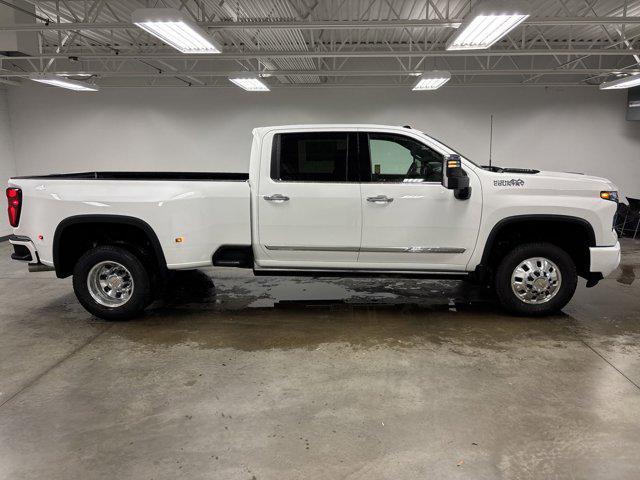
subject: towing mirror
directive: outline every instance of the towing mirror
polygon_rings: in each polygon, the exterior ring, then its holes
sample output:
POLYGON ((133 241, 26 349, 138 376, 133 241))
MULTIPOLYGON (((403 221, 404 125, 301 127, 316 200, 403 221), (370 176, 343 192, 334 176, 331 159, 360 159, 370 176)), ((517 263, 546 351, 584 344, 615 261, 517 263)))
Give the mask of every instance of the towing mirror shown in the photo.
POLYGON ((454 190, 454 194, 457 199, 464 200, 468 199, 471 193, 471 189, 469 185, 469 178, 467 174, 462 168, 460 156, 455 153, 444 158, 443 163, 443 169, 444 173, 443 178, 443 184, 446 189, 454 190))

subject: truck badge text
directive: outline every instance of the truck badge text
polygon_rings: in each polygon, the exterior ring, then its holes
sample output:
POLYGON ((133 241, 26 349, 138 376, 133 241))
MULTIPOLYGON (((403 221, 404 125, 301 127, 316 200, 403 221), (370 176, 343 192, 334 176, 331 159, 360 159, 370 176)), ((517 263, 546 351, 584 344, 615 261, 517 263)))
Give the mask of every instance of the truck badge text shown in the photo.
POLYGON ((524 180, 520 179, 511 179, 507 180, 494 180, 493 185, 499 187, 521 187, 525 184, 524 180))

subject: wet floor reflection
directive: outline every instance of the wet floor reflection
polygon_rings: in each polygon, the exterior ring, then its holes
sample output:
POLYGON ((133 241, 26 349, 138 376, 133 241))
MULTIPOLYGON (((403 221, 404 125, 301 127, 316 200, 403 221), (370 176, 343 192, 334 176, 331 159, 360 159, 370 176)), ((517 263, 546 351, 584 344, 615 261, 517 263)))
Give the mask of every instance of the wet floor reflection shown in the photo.
POLYGON ((403 348, 415 347, 431 349, 446 346, 465 355, 475 355, 484 350, 505 350, 520 342, 524 345, 533 340, 551 342, 558 346, 574 337, 571 328, 574 324, 572 317, 562 314, 542 319, 508 317, 487 305, 462 305, 451 311, 448 304, 428 306, 415 304, 395 305, 365 305, 325 302, 299 303, 285 302, 273 308, 256 308, 222 311, 207 315, 201 310, 165 307, 151 310, 144 318, 118 325, 117 332, 125 338, 147 346, 169 346, 184 344, 204 348, 229 348, 246 351, 273 349, 315 349, 324 344, 343 344, 348 348, 394 347, 403 348))
POLYGON ((118 334, 134 342, 151 347, 187 344, 201 348, 229 348, 246 351, 271 349, 318 348, 324 344, 344 344, 346 348, 368 348, 380 346, 395 348, 413 347, 435 349, 445 346, 463 355, 478 355, 487 350, 504 350, 515 342, 527 342, 533 339, 561 344, 572 337, 573 318, 563 314, 542 319, 510 317, 499 308, 490 294, 478 287, 465 282, 406 279, 330 279, 267 277, 256 278, 251 275, 213 277, 206 271, 180 272, 172 278, 165 295, 149 309, 145 317, 118 326, 118 334))
POLYGON ((624 264, 620 266, 620 270, 616 278, 617 282, 626 285, 630 285, 634 282, 636 277, 635 274, 635 269, 633 265, 624 265, 624 264))
POLYGON ((463 281, 445 280, 344 278, 282 277, 255 277, 249 272, 231 276, 213 276, 218 273, 210 269, 173 273, 164 293, 155 304, 156 308, 191 306, 220 310, 232 310, 251 308, 306 306, 311 307, 332 306, 345 304, 354 306, 412 304, 427 306, 443 306, 447 309, 454 309, 461 304, 494 304, 494 299, 490 291, 463 281))

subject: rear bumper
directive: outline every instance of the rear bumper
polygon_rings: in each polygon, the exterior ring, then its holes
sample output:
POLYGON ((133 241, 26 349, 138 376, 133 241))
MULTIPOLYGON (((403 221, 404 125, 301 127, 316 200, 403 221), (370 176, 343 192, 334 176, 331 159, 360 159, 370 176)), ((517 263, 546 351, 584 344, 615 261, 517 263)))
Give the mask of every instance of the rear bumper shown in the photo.
POLYGON ((609 247, 590 247, 590 272, 595 273, 601 273, 603 277, 608 275, 617 268, 620 262, 621 258, 620 244, 617 241, 616 245, 609 247))
POLYGON ((23 236, 12 235, 9 239, 10 244, 14 245, 14 253, 10 256, 14 260, 25 262, 31 264, 36 264, 40 263, 36 248, 30 238, 23 236))

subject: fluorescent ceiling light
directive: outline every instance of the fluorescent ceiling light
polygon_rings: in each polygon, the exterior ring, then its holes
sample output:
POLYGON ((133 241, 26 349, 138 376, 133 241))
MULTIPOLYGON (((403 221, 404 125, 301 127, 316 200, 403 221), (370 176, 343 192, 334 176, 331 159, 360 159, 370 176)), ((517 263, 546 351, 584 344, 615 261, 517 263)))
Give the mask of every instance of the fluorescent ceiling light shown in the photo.
POLYGON ((230 81, 241 88, 248 91, 270 91, 268 85, 262 81, 256 76, 245 76, 243 77, 229 77, 230 81))
POLYGON ((222 52, 222 47, 209 36, 204 30, 178 10, 169 8, 152 8, 148 9, 138 9, 131 14, 133 23, 181 52, 191 54, 214 54, 222 52))
POLYGON ((451 78, 450 72, 446 71, 430 71, 422 74, 419 79, 415 84, 412 90, 416 91, 431 90, 435 90, 441 87, 448 82, 451 78))
POLYGON ((40 74, 33 74, 28 78, 33 81, 76 91, 97 91, 99 90, 98 86, 54 75, 40 74))
POLYGON ((487 49, 529 17, 520 6, 514 6, 514 2, 499 2, 495 1, 481 3, 469 13, 457 32, 451 37, 446 46, 446 50, 464 50, 487 49))
POLYGON ((600 84, 599 89, 603 90, 614 89, 625 89, 640 85, 640 74, 636 74, 619 78, 611 81, 604 82, 600 84))

